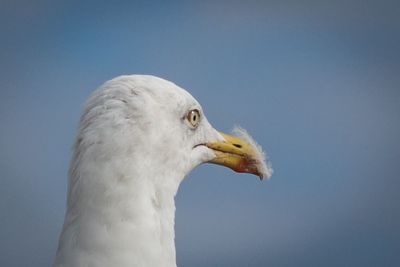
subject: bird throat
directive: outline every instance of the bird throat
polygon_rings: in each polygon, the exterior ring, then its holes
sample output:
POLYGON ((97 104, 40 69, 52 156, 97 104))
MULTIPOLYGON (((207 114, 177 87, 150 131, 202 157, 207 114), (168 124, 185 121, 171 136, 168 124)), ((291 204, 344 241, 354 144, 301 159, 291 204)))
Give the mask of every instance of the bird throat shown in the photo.
POLYGON ((105 169, 86 172, 86 176, 81 178, 80 191, 70 191, 69 199, 74 202, 68 204, 64 228, 61 235, 59 247, 56 258, 55 266, 84 266, 88 265, 101 266, 176 266, 176 256, 174 238, 175 202, 174 198, 177 192, 179 184, 183 177, 157 176, 153 173, 149 172, 140 176, 138 172, 126 170, 122 173, 131 173, 129 177, 119 175, 119 171, 115 171, 113 176, 108 176, 109 172, 105 169))

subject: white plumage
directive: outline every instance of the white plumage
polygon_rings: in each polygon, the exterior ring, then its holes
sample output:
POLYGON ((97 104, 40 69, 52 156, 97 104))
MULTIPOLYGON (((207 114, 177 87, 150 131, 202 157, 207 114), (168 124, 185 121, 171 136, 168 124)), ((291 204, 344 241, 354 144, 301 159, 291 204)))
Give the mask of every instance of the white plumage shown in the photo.
MULTIPOLYGON (((227 166, 241 172, 250 172, 268 178, 272 173, 260 155, 251 157, 254 153, 234 152, 244 144, 233 143, 229 148, 223 147, 230 143, 227 137, 216 131, 208 122, 199 104, 189 93, 172 83, 153 76, 133 75, 118 77, 107 82, 93 93, 82 116, 70 168, 67 210, 54 266, 72 267, 105 266, 176 266, 174 237, 175 195, 182 180, 196 166, 207 161, 227 166), (232 161, 226 162, 227 155, 232 161)), ((260 151, 251 144, 252 151, 260 151)))

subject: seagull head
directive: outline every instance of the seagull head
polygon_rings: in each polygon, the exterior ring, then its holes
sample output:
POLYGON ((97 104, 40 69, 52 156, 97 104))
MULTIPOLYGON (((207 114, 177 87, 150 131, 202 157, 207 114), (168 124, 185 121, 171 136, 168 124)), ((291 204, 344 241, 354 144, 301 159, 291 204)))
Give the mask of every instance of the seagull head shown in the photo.
MULTIPOLYGON (((265 156, 261 149, 243 129, 237 129, 238 137, 219 132, 209 123, 199 102, 185 90, 173 83, 157 77, 148 75, 131 75, 118 77, 107 82, 96 91, 89 100, 81 122, 80 135, 77 146, 90 146, 95 144, 97 156, 111 157, 117 155, 124 156, 142 164, 138 168, 148 172, 152 170, 168 170, 181 179, 194 168, 203 163, 213 163, 228 167, 237 172, 256 174, 261 179, 270 177, 271 169, 265 162, 265 156), (87 144, 82 144, 82 140, 87 144)), ((76 151, 82 151, 81 147, 76 151)))

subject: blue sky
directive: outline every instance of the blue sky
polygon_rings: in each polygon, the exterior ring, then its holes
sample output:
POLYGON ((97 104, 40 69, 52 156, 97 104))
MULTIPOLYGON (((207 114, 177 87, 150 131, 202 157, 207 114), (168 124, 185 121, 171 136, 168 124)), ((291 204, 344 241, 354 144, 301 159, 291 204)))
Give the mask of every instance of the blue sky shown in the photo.
POLYGON ((49 266, 53 260, 65 210, 66 181, 71 148, 82 107, 89 94, 103 82, 118 75, 138 73, 157 75, 172 81, 185 88, 200 101, 209 120, 218 130, 229 131, 237 124, 247 129, 269 154, 275 171, 271 180, 261 183, 256 177, 236 174, 227 169, 210 165, 199 166, 183 183, 177 196, 176 237, 178 266, 399 266, 400 226, 398 165, 400 158, 400 51, 400 5, 395 1, 248 1, 163 2, 103 1, 20 1, 2 1, 0 12, 0 179, 0 266, 49 266))

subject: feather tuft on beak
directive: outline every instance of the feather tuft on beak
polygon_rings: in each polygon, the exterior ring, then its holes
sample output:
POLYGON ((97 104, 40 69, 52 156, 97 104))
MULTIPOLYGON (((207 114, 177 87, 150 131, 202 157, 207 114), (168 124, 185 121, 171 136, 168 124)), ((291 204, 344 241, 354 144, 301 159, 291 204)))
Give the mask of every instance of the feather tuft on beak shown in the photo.
POLYGON ((273 172, 272 168, 265 153, 264 153, 262 149, 247 132, 247 131, 239 127, 235 127, 233 132, 236 136, 229 135, 222 133, 220 133, 225 140, 224 141, 209 143, 205 145, 213 150, 216 156, 216 157, 208 162, 225 166, 237 172, 246 173, 250 173, 259 176, 261 180, 270 178, 273 172))

